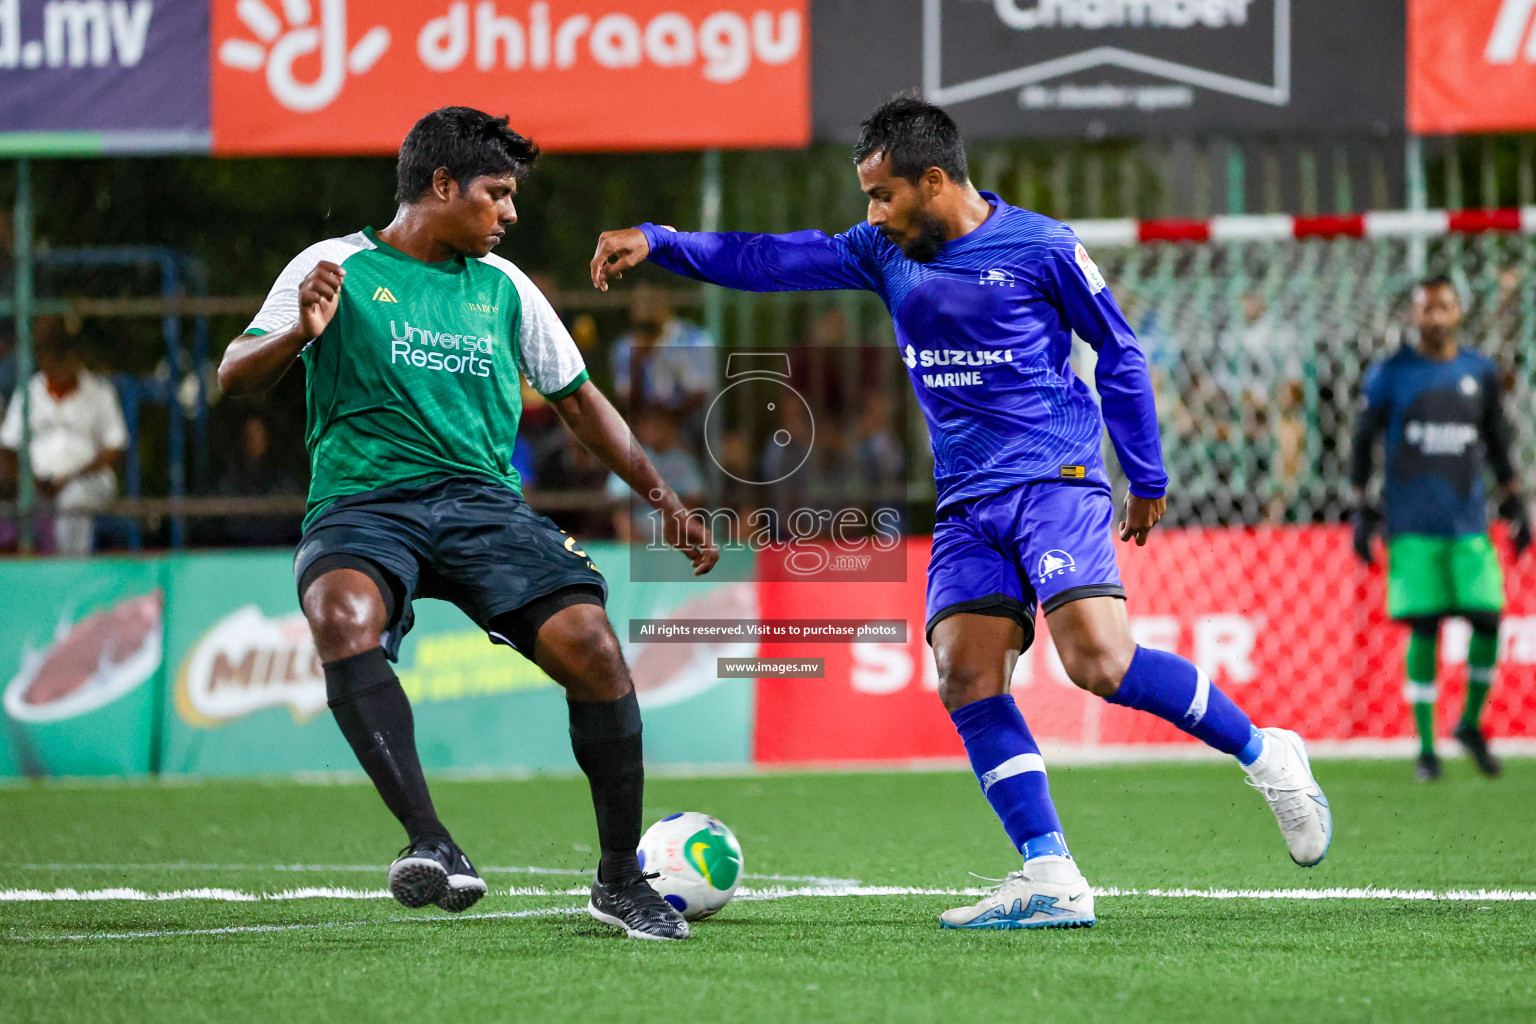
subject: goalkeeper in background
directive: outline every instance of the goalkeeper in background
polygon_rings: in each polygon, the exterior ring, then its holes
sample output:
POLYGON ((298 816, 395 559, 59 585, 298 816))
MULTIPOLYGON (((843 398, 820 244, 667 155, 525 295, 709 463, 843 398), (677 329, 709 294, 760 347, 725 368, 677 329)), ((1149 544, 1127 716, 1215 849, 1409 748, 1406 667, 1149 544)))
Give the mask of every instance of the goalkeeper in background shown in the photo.
POLYGON ((1372 538, 1384 525, 1388 556, 1388 614, 1410 626, 1405 695, 1412 708, 1421 745, 1415 774, 1422 781, 1438 780, 1442 771, 1434 743, 1438 627, 1447 615, 1465 618, 1473 629, 1468 655, 1466 704, 1454 735, 1486 776, 1497 777, 1502 767, 1489 749, 1479 722, 1497 657, 1500 616, 1504 606, 1503 577, 1487 528, 1484 467, 1491 468, 1499 488, 1498 514, 1507 521, 1517 557, 1531 544, 1532 528, 1510 459, 1511 431, 1503 412, 1499 374, 1491 358, 1459 346, 1456 333, 1463 314, 1458 292, 1446 277, 1431 277, 1417 284, 1412 295, 1412 316, 1418 339, 1367 370, 1350 472, 1355 491, 1354 547, 1361 560, 1373 564, 1372 538), (1380 507, 1366 497, 1378 434, 1385 438, 1385 479, 1380 507))

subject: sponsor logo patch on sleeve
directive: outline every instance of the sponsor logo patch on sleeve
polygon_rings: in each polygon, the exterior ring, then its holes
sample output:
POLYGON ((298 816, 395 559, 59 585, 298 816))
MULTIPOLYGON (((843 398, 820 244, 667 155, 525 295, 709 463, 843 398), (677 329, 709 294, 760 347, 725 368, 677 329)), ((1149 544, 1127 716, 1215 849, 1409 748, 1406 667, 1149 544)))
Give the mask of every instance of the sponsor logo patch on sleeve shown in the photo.
POLYGON ((1061 467, 1060 472, 1061 477, 1072 479, 1086 479, 1086 467, 1082 465, 1067 465, 1061 467))
POLYGON ((1106 287, 1105 281, 1097 266, 1088 254, 1084 246, 1080 242, 1076 244, 1075 259, 1089 286, 1091 294, 1096 294, 1106 287))

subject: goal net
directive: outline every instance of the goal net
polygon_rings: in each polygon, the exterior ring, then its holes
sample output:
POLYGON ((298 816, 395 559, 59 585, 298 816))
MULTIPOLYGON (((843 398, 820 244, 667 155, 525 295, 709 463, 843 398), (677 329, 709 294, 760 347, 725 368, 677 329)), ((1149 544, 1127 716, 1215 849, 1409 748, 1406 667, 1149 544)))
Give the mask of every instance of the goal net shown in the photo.
MULTIPOLYGON (((1466 308, 1460 340, 1496 360, 1505 381, 1505 405, 1516 434, 1515 462, 1529 491, 1536 441, 1536 236, 1512 231, 1089 246, 1148 353, 1157 393, 1170 486, 1167 531, 1122 559, 1131 593, 1130 609, 1140 640, 1190 655, 1264 722, 1288 723, 1322 739, 1367 742, 1412 735, 1401 693, 1404 630, 1385 621, 1383 566, 1367 569, 1353 556, 1347 523, 1352 497, 1348 465, 1361 381, 1368 366, 1411 338, 1409 308, 1413 283, 1427 274, 1445 274, 1457 285, 1466 308)), ((1489 722, 1495 735, 1536 737, 1536 578, 1529 555, 1517 562, 1500 539, 1509 605, 1489 722)), ((1171 730, 1085 707, 1056 737, 1071 745, 1171 739, 1171 730)), ((1441 638, 1441 713, 1446 732, 1459 709, 1468 627, 1452 620, 1441 638)), ((1023 670, 1059 683, 1059 668, 1042 644, 1023 670)), ((1080 345, 1080 371, 1091 380, 1092 353, 1080 345)))

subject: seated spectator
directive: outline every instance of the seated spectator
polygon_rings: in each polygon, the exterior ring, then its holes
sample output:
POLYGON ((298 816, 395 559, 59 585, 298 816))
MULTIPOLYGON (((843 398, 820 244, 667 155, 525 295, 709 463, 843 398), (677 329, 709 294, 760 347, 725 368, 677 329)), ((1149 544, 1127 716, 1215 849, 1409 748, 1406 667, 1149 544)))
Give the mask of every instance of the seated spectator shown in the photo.
POLYGON ((639 407, 658 407, 670 413, 681 432, 680 437, 690 450, 701 451, 705 410, 716 391, 717 363, 713 340, 701 328, 676 317, 664 292, 645 284, 634 287, 631 300, 631 331, 616 340, 612 354, 612 368, 616 395, 621 408, 628 412, 639 407))
MULTIPOLYGON (((677 423, 669 412, 659 409, 645 409, 633 418, 632 424, 635 435, 663 480, 677 492, 684 505, 696 508, 703 500, 704 480, 698 461, 680 444, 677 423)), ((651 514, 653 510, 616 474, 610 474, 607 487, 608 497, 619 506, 613 513, 613 526, 618 539, 625 542, 648 543, 654 532, 655 521, 651 514)))
MULTIPOLYGON (((217 485, 218 494, 230 497, 262 497, 282 495, 301 495, 306 492, 302 482, 273 456, 267 423, 260 413, 251 413, 242 423, 239 438, 239 452, 225 468, 217 485)), ((223 535, 225 541, 233 546, 289 546, 297 543, 300 535, 300 515, 249 515, 227 520, 223 535)))
POLYGON ((14 338, 4 328, 0 328, 0 403, 6 402, 15 390, 17 373, 16 358, 14 338))
MULTIPOLYGON (((83 368, 75 340, 58 317, 44 317, 35 321, 38 371, 28 384, 31 435, 29 453, 32 474, 45 509, 54 512, 52 548, 59 554, 81 556, 91 554, 94 542, 94 513, 104 508, 117 493, 115 470, 127 445, 127 431, 118 398, 111 382, 83 368)), ((0 446, 14 453, 22 446, 22 398, 19 385, 0 427, 0 446)))
POLYGON ((892 404, 887 391, 873 388, 867 392, 856 424, 854 455, 857 468, 857 480, 865 495, 871 498, 871 509, 892 510, 895 514, 894 522, 904 533, 906 528, 905 500, 906 464, 905 452, 892 424, 892 404))
POLYGON ((579 508, 564 508, 546 512, 558 525, 573 535, 585 539, 605 538, 612 535, 612 520, 605 490, 610 471, 568 430, 562 429, 550 434, 548 446, 536 452, 535 473, 539 487, 547 491, 595 492, 592 503, 579 508))

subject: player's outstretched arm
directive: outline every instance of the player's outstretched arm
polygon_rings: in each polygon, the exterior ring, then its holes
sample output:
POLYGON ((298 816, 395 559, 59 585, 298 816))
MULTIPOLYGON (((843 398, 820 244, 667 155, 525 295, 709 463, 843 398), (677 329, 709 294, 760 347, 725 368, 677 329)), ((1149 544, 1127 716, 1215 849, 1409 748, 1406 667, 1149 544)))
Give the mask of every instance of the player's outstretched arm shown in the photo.
POLYGON ((665 226, 648 224, 633 228, 602 233, 590 267, 594 287, 606 291, 610 282, 621 277, 624 271, 647 260, 680 275, 734 289, 758 292, 877 288, 879 269, 872 250, 877 233, 865 225, 836 236, 810 230, 775 235, 738 232, 680 232, 665 226))
POLYGON ((321 260, 304 279, 298 289, 299 316, 289 328, 265 334, 244 334, 232 341, 225 351, 218 370, 219 385, 225 395, 239 395, 261 393, 276 385, 306 346, 323 332, 333 318, 339 301, 345 270, 336 263, 321 260))
POLYGON ((1105 425, 1120 463, 1130 482, 1119 534, 1121 541, 1135 540, 1140 547, 1165 512, 1168 478, 1162 457, 1161 440, 1151 376, 1145 355, 1098 269, 1076 237, 1067 232, 1057 239, 1042 264, 1046 286, 1055 294, 1068 327, 1098 352, 1095 379, 1105 425))
POLYGON ((557 414, 583 445, 664 516, 666 541, 689 557, 695 576, 709 572, 719 560, 719 553, 704 516, 691 515, 676 493, 661 477, 619 413, 591 382, 587 380, 571 395, 550 402, 557 414))

